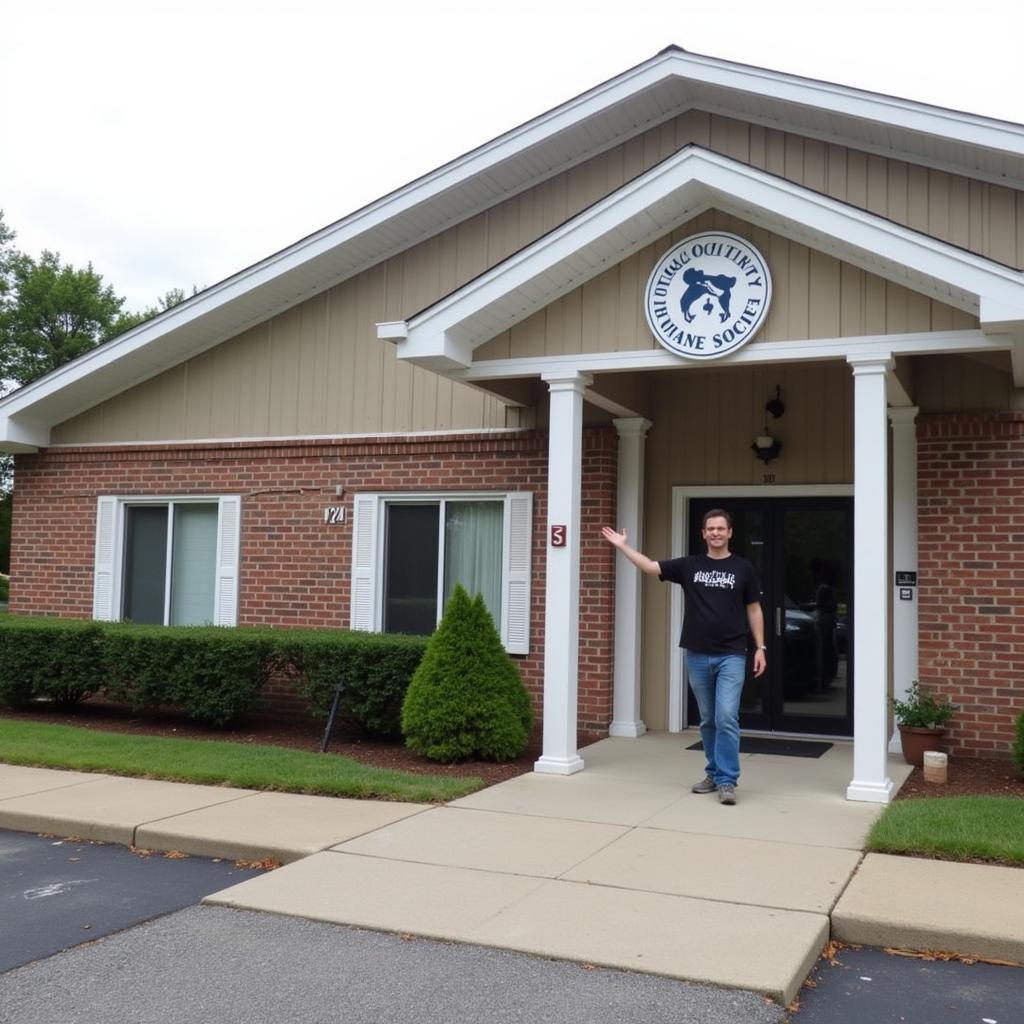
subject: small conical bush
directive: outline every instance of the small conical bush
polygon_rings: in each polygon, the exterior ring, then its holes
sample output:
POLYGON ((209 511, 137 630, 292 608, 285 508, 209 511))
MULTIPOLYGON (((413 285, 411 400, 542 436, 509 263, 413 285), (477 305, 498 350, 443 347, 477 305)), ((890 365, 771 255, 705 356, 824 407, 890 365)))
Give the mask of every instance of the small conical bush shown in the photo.
POLYGON ((402 727, 407 746, 433 760, 447 762, 470 759, 505 760, 518 756, 527 746, 533 717, 530 700, 517 668, 502 646, 499 634, 480 594, 472 600, 462 586, 458 585, 410 683, 403 706, 402 727))

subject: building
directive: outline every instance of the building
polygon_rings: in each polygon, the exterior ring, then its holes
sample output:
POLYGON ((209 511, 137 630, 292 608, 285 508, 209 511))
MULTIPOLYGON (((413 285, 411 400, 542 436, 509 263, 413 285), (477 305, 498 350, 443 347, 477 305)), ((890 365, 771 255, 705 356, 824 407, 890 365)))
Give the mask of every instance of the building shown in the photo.
POLYGON ((887 802, 886 751, 894 741, 887 700, 915 678, 957 700, 954 752, 1005 753, 1024 699, 1021 671, 1024 401, 1024 127, 669 49, 291 246, 0 401, 0 449, 17 453, 11 611, 154 621, 430 630, 455 578, 484 593, 545 719, 540 772, 578 771, 577 728, 626 737, 692 722, 677 644, 681 611, 678 592, 638 575, 599 538, 600 525, 619 524, 652 556, 683 553, 705 508, 725 504, 737 515, 735 546, 761 569, 769 628, 769 676, 743 699, 748 729, 855 737, 850 798, 887 802))

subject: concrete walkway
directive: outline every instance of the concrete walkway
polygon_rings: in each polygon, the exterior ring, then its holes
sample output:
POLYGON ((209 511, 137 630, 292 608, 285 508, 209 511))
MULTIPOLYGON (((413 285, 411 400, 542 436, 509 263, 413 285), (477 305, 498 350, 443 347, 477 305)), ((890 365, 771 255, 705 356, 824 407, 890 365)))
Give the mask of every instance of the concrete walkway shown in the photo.
MULTIPOLYGON (((492 946, 761 992, 788 1004, 830 935, 848 942, 948 950, 1024 962, 1024 871, 862 854, 863 841, 881 807, 845 801, 853 748, 839 742, 820 759, 745 754, 737 806, 720 806, 715 796, 694 796, 688 786, 702 775, 703 755, 685 749, 697 735, 652 734, 636 740, 606 739, 584 750, 585 772, 567 778, 528 774, 441 807, 266 793, 0 765, 0 827, 77 836, 210 856, 280 859, 286 866, 208 897, 207 903, 492 946)), ((889 770, 898 785, 910 771, 895 760, 889 770)))

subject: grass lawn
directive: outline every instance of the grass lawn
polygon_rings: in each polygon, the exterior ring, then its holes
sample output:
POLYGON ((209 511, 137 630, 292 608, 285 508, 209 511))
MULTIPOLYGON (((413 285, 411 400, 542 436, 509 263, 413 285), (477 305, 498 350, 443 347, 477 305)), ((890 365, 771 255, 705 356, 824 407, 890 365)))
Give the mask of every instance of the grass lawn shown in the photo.
POLYGON ((0 720, 0 761, 13 764, 78 770, 173 781, 334 796, 418 802, 448 801, 481 789, 484 784, 480 778, 454 778, 414 774, 371 767, 335 754, 319 754, 277 747, 204 740, 190 740, 110 733, 67 726, 0 720))
POLYGON ((1014 866, 1024 866, 1024 800, 1013 796, 964 796, 898 801, 888 806, 869 834, 866 848, 875 852, 918 855, 961 861, 987 861, 1014 866))

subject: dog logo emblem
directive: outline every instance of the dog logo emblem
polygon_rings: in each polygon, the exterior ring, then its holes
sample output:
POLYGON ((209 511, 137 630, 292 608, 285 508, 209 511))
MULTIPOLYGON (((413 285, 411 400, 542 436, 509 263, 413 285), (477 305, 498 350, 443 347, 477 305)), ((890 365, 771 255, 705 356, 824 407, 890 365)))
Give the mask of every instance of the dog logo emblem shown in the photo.
POLYGON ((711 359, 727 355, 749 341, 763 324, 771 301, 771 279, 765 260, 757 249, 739 236, 723 232, 704 232, 690 237, 672 247, 655 266, 648 280, 645 295, 645 310, 649 326, 657 339, 667 349, 688 358, 711 359))
POLYGON ((731 291, 736 282, 736 278, 723 275, 708 276, 701 269, 689 268, 683 272, 683 280, 688 286, 680 301, 684 320, 691 324, 696 318, 691 307, 702 299, 707 299, 700 308, 709 315, 715 311, 713 299, 717 300, 720 321, 725 322, 729 316, 731 291))

